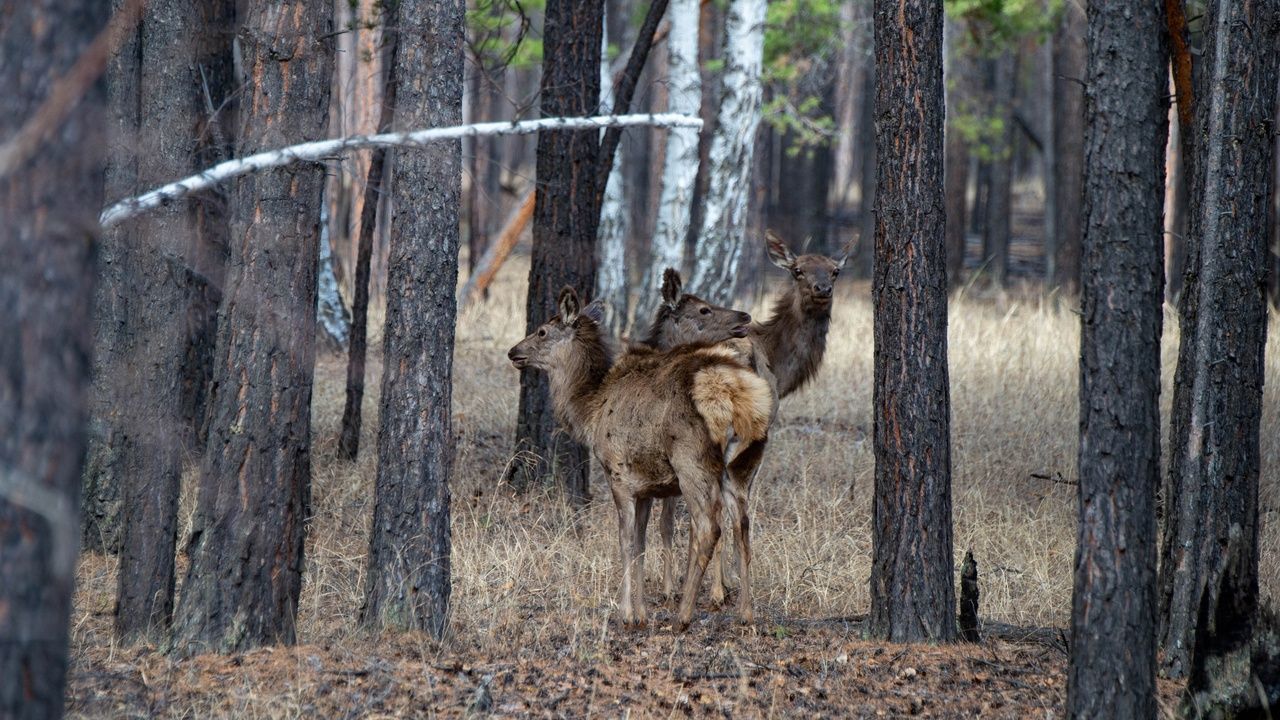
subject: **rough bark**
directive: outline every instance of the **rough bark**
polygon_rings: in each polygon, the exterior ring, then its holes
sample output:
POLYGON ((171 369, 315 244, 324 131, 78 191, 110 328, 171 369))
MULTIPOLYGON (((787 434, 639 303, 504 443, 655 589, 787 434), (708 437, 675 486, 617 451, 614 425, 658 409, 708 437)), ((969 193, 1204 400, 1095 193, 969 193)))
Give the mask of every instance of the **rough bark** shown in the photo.
POLYGON ((952 544, 949 389, 947 365, 947 296, 943 170, 944 92, 942 74, 942 4, 918 0, 877 0, 873 8, 878 83, 875 98, 878 177, 873 285, 874 325, 875 486, 869 631, 872 636, 894 642, 953 641, 957 636, 952 544))
POLYGON ((733 300, 737 288, 738 270, 743 253, 757 131, 761 116, 761 75, 766 0, 733 0, 727 8, 725 21, 723 86, 708 158, 708 180, 690 285, 697 294, 714 304, 727 305, 733 300))
MULTIPOLYGON (((661 295, 662 276, 666 268, 684 269, 685 244, 689 232, 693 197, 699 164, 699 131, 692 129, 672 129, 667 133, 659 206, 653 238, 651 260, 640 291, 634 316, 639 327, 654 316, 661 295)), ((668 56, 668 111, 693 116, 700 115, 702 95, 698 61, 699 0, 672 0, 668 11, 672 21, 667 43, 668 56)))
MULTIPOLYGON (((310 403, 314 364, 316 269, 324 169, 314 164, 259 172, 239 179, 232 192, 231 223, 232 251, 217 343, 208 450, 200 472, 196 516, 189 548, 191 559, 175 621, 173 648, 180 654, 204 651, 234 652, 266 643, 293 642, 303 563, 304 522, 310 502, 310 403)), ((331 56, 331 7, 328 3, 248 2, 238 32, 245 96, 238 155, 326 136, 331 56)))
MULTIPOLYGON (((98 299, 94 434, 92 457, 110 460, 92 467, 86 484, 99 489, 112 480, 119 483, 120 516, 118 592, 115 613, 116 632, 126 640, 157 640, 167 631, 173 610, 178 496, 186 441, 183 407, 184 365, 188 349, 188 298, 193 254, 200 243, 195 198, 173 203, 112 229, 103 237, 103 269, 98 299)), ((109 94, 116 122, 111 149, 111 190, 130 195, 197 170, 201 152, 193 129, 201 122, 205 106, 200 75, 201 47, 188 39, 205 35, 212 5, 174 0, 150 1, 130 48, 136 55, 116 58, 108 74, 109 94)), ((90 511, 88 527, 94 527, 98 513, 90 511)))
POLYGON ((1053 38, 1053 113, 1055 124, 1053 137, 1054 219, 1056 242, 1056 284, 1068 295, 1076 295, 1080 287, 1080 251, 1083 232, 1083 216, 1081 209, 1083 186, 1085 113, 1084 108, 1084 83, 1086 71, 1086 21, 1084 3, 1065 2, 1061 23, 1053 38))
POLYGON ((1014 98, 1019 59, 1014 50, 1006 50, 995 62, 993 99, 994 111, 1000 115, 1002 131, 992 146, 991 178, 987 197, 983 241, 983 254, 989 276, 995 285, 1003 286, 1007 279, 1010 236, 1011 232, 1011 196, 1014 165, 1014 98))
MULTIPOLYGON (((1176 678, 1188 673, 1193 648, 1216 654, 1217 659, 1197 658, 1195 663, 1215 666, 1239 647, 1231 635, 1247 630, 1258 602, 1258 524, 1259 441, 1266 322, 1267 213, 1273 181, 1269 154, 1277 91, 1275 77, 1280 69, 1274 49, 1249 39, 1252 32, 1275 38, 1280 31, 1280 7, 1273 1, 1210 2, 1205 13, 1204 91, 1195 102, 1196 152, 1188 234, 1189 247, 1172 426, 1170 471, 1159 596, 1164 673, 1176 678)), ((1238 669, 1225 662, 1201 679, 1208 684, 1239 682, 1238 669)))
MULTIPOLYGON (((391 221, 391 262, 389 269, 375 505, 370 545, 369 568, 362 619, 366 625, 382 628, 427 630, 440 639, 446 628, 450 593, 450 479, 454 449, 451 421, 451 375, 455 325, 461 191, 461 142, 454 141, 399 155, 391 190, 396 211, 391 221)), ((463 87, 464 7, 462 0, 401 0, 397 8, 400 46, 397 52, 396 122, 406 127, 447 126, 461 122, 463 87)))
MULTIPOLYGON (((387 148, 376 148, 371 157, 362 205, 355 265, 351 331, 351 340, 348 350, 345 402, 338 448, 339 457, 353 461, 358 455, 362 423, 362 413, 367 353, 367 331, 370 288, 370 273, 375 231, 383 184, 386 174, 387 148)), ((389 132, 396 102, 396 46, 398 34, 397 30, 386 34, 382 65, 386 74, 378 127, 380 132, 389 132)), ((398 27, 397 4, 385 9, 383 17, 386 27, 398 27)))
POLYGON ((948 20, 945 30, 948 35, 945 78, 946 82, 946 113, 948 121, 946 128, 944 170, 946 222, 947 274, 950 287, 958 286, 963 269, 966 245, 966 230, 967 192, 969 169, 969 150, 966 141, 955 125, 961 113, 970 111, 969 85, 972 68, 967 56, 970 50, 964 37, 967 27, 958 21, 948 20))
MULTIPOLYGON (((0 430, 0 622, 0 716, 18 719, 61 718, 68 661, 68 634, 78 541, 77 513, 85 449, 91 349, 91 304, 94 280, 93 248, 98 230, 95 215, 103 199, 104 98, 99 88, 91 88, 30 159, 0 183, 0 303, 6 308, 0 322, 0 430)), ((110 8, 106 3, 44 0, 6 5, 0 31, 0 85, 5 88, 5 112, 0 114, 0 137, 11 138, 46 99, 54 82, 67 71, 104 26, 110 8)))
MULTIPOLYGON (((599 214, 595 200, 599 142, 595 133, 545 133, 539 135, 537 145, 537 186, 534 211, 532 253, 526 308, 526 324, 528 333, 556 314, 556 293, 567 284, 584 293, 595 286, 595 244, 599 214)), ((548 117, 591 115, 599 106, 599 58, 604 4, 597 2, 577 3, 566 0, 549 0, 545 11, 543 69, 541 81, 541 115, 548 117)), ((572 502, 584 502, 588 496, 589 460, 586 450, 558 426, 553 416, 546 374, 528 369, 521 372, 521 391, 517 422, 517 453, 528 462, 512 463, 512 482, 522 488, 553 476, 563 483, 572 502)))
POLYGON ((1080 384, 1079 521, 1075 569, 1067 708, 1071 717, 1156 717, 1154 620, 1156 540, 1154 500, 1159 477, 1159 419, 1161 307, 1163 278, 1161 256, 1164 139, 1167 119, 1164 95, 1168 54, 1165 36, 1146 29, 1163 27, 1163 9, 1156 3, 1135 7, 1093 2, 1088 13, 1088 73, 1082 280, 1082 338, 1080 384))

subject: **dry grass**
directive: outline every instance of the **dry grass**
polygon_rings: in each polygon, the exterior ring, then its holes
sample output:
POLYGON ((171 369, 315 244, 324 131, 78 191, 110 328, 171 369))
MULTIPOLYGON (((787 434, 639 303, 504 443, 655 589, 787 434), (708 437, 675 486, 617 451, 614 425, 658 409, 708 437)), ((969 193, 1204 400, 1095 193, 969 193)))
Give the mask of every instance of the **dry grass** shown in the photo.
MULTIPOLYGON (((594 668, 618 649, 611 623, 618 578, 615 518, 600 477, 594 478, 595 501, 575 517, 554 489, 517 496, 500 482, 512 445, 519 382, 504 353, 523 336, 525 258, 515 258, 502 272, 489 300, 460 317, 455 367, 454 414, 458 439, 453 494, 453 634, 442 647, 420 638, 394 640, 401 662, 431 663, 448 656, 492 661, 523 652, 594 668)), ((1048 302, 959 298, 951 307, 950 344, 956 562, 971 547, 980 564, 983 618, 1026 626, 1064 626, 1069 618, 1075 530, 1075 467, 1079 317, 1048 302)), ((753 498, 753 585, 763 638, 782 640, 811 620, 862 614, 868 609, 872 476, 872 325, 868 288, 847 286, 837 304, 825 365, 813 385, 784 402, 753 498)), ((375 470, 380 340, 374 337, 360 461, 348 464, 334 458, 343 399, 344 360, 330 355, 318 360, 313 416, 314 500, 298 639, 312 649, 287 653, 285 677, 300 679, 325 662, 357 663, 355 656, 392 652, 357 629, 375 470)), ((267 690, 230 670, 162 662, 153 652, 117 649, 108 636, 114 572, 110 562, 90 556, 82 565, 74 639, 73 709, 90 714, 104 710, 93 699, 111 662, 156 663, 169 682, 224 671, 229 684, 207 690, 202 702, 151 707, 161 715, 289 717, 314 711, 315 683, 267 690)), ((1264 595, 1280 594, 1280 432, 1280 325, 1274 322, 1268 348, 1262 441, 1262 573, 1264 595)), ((742 631, 721 629, 725 613, 707 613, 689 642, 733 643, 742 631)), ((1176 354, 1176 323, 1168 315, 1165 333, 1165 408, 1176 354)), ((671 637, 660 617, 648 640, 674 659, 682 641, 671 637)), ((648 600, 656 603, 657 567, 650 559, 648 600)), ((637 714, 665 714, 658 706, 638 705, 637 714)), ((1058 686, 1046 702, 1062 699, 1058 686)), ((852 643, 848 629, 836 640, 852 643)))

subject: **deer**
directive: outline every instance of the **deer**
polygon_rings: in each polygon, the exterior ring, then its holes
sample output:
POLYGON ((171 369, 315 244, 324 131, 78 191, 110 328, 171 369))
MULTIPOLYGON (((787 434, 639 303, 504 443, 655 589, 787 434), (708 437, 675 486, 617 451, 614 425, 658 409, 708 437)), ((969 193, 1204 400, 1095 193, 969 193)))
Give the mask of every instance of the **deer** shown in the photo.
MULTIPOLYGON (((767 252, 774 265, 791 273, 792 281, 785 292, 774 302, 770 318, 762 323, 752 323, 749 328, 751 366, 770 384, 775 410, 779 400, 803 387, 816 373, 824 356, 830 323, 834 281, 845 265, 852 248, 848 244, 836 258, 818 254, 794 255, 783 241, 771 232, 766 232, 767 252)), ((750 491, 767 443, 767 436, 737 449, 738 476, 725 483, 721 493, 730 499, 724 503, 727 528, 737 534, 749 534, 749 519, 746 514, 750 491)), ((654 347, 667 350, 673 343, 711 341, 717 338, 678 332, 660 309, 648 338, 658 338, 654 347)), ((659 524, 662 543, 669 557, 663 569, 664 586, 669 598, 672 590, 670 550, 673 540, 676 498, 663 499, 659 524)), ((750 538, 734 537, 739 556, 739 615, 750 618, 751 600, 749 578, 750 538)), ((727 555, 720 551, 712 561, 710 577, 712 603, 722 605, 726 595, 724 582, 730 563, 727 555)), ((664 275, 664 302, 668 301, 667 275, 664 275)), ((672 292, 679 293, 679 275, 675 273, 676 289, 672 292)))
POLYGON ((604 308, 597 302, 583 308, 575 289, 566 286, 558 296, 558 314, 510 349, 508 357, 517 369, 534 368, 548 372, 553 410, 558 420, 580 441, 589 447, 607 476, 618 517, 619 541, 623 572, 619 603, 623 624, 636 629, 645 625, 646 613, 643 599, 645 532, 653 499, 684 495, 690 513, 690 551, 675 626, 681 632, 691 624, 697 591, 720 534, 721 475, 738 476, 737 458, 725 460, 731 436, 748 443, 766 438, 774 400, 770 384, 749 368, 739 350, 718 345, 685 345, 666 352, 643 348, 633 349, 614 361, 600 328, 604 308))

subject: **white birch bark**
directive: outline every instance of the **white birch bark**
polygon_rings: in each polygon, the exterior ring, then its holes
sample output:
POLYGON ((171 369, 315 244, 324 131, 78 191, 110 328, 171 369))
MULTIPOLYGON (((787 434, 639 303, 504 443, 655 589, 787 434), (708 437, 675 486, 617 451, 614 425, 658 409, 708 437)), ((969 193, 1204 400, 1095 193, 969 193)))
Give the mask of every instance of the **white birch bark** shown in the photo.
MULTIPOLYGON (((605 301, 605 325, 616 335, 625 324, 628 300, 625 260, 626 250, 627 216, 625 201, 624 177, 621 171, 622 152, 617 152, 614 158, 602 202, 597 241, 597 277, 595 296, 605 301)), ((602 32, 602 46, 600 66, 601 81, 602 114, 612 113, 616 102, 612 80, 612 72, 607 58, 608 34, 602 32)))
POLYGON ((697 241, 691 286, 695 292, 714 304, 730 304, 736 290, 737 272, 743 249, 757 129, 761 118, 761 75, 766 0, 731 0, 725 19, 725 67, 721 100, 709 155, 708 184, 704 215, 697 241))
MULTIPOLYGON (((652 245, 652 259, 637 301, 635 325, 643 328, 651 319, 659 302, 663 271, 669 267, 683 271, 685 241, 688 236, 693 196, 699 162, 699 130, 690 128, 681 128, 668 131, 662 178, 662 186, 652 245)), ((698 60, 698 37, 700 17, 700 0, 671 0, 667 11, 670 18, 670 33, 668 37, 668 112, 691 116, 700 116, 702 93, 698 60)))
POLYGON ((346 348, 350 329, 350 314, 342 299, 334 267, 334 256, 331 245, 331 237, 327 203, 321 203, 320 240, 318 264, 317 306, 317 321, 330 339, 340 348, 346 348))

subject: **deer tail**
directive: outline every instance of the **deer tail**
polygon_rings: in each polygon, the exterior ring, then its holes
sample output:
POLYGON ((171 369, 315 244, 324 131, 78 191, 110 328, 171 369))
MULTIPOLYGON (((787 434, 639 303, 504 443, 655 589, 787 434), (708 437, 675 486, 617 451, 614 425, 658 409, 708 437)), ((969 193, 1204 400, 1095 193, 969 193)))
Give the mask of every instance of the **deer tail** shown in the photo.
POLYGON ((694 377, 692 399, 716 443, 723 447, 728 443, 730 430, 740 442, 749 443, 766 438, 773 410, 774 398, 769 384, 754 372, 736 363, 714 364, 697 372, 694 377))

